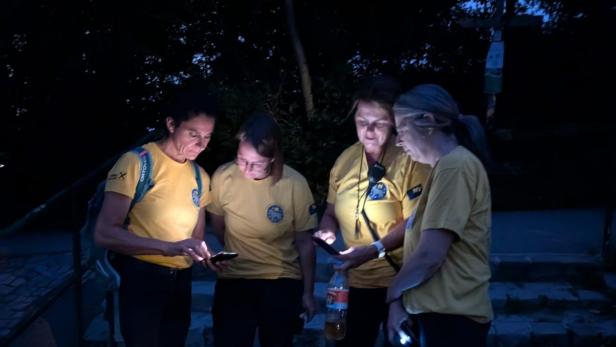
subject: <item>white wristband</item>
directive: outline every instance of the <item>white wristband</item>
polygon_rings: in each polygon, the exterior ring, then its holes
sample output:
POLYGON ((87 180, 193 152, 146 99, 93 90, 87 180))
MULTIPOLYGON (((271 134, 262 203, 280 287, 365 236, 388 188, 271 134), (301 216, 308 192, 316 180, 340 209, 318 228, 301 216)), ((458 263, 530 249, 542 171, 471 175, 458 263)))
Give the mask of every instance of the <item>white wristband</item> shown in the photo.
POLYGON ((385 256, 386 252, 385 248, 380 239, 370 244, 376 248, 378 254, 378 258, 381 258, 385 256))

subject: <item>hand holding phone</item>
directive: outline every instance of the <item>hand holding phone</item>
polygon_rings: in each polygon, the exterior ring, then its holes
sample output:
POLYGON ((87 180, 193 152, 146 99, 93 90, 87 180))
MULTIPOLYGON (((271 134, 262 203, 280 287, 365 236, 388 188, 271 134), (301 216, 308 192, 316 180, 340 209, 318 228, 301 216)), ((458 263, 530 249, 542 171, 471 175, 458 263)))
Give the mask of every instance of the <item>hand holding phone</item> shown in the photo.
POLYGON ((238 256, 238 253, 234 252, 228 252, 222 251, 210 257, 210 261, 213 263, 217 263, 218 262, 232 259, 238 256))
POLYGON ((416 337, 413 331, 412 326, 410 319, 405 319, 399 326, 398 334, 396 338, 392 344, 397 347, 417 347, 419 341, 416 337))
POLYGON ((315 236, 312 236, 312 240, 319 246, 325 250, 328 254, 333 255, 340 255, 340 252, 326 242, 320 238, 315 236))

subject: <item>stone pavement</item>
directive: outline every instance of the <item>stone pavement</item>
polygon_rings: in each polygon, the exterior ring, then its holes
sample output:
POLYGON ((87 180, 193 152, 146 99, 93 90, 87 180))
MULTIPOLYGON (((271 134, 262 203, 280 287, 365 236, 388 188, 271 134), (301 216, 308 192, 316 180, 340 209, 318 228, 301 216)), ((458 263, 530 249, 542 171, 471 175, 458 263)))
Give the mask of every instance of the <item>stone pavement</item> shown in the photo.
POLYGON ((25 232, 7 237, 0 238, 0 346, 14 332, 18 325, 32 316, 36 310, 63 286, 72 277, 72 241, 70 233, 59 231, 49 231, 45 232, 25 232))

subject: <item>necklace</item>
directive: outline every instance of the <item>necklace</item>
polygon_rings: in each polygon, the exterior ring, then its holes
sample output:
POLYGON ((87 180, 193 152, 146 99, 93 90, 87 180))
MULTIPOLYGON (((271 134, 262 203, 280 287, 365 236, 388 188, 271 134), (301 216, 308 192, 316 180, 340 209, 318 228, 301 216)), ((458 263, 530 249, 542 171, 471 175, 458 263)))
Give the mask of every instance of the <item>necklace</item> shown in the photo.
POLYGON ((356 185, 357 195, 357 199, 355 213, 354 218, 355 216, 355 239, 359 239, 361 235, 359 220, 359 208, 361 200, 364 194, 360 195, 360 184, 361 180, 364 157, 364 151, 363 144, 361 147, 360 166, 359 165, 358 180, 356 185))

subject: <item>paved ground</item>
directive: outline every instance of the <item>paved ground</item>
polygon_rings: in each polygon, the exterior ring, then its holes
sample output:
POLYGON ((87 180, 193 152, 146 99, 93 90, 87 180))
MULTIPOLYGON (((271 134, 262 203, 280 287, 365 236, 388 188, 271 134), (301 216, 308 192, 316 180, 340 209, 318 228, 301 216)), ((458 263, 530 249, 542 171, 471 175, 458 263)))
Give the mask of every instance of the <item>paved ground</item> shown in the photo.
POLYGON ((69 233, 58 231, 49 231, 47 232, 26 232, 13 236, 0 239, 0 345, 15 329, 20 322, 29 318, 42 303, 64 283, 72 276, 72 239, 69 233))

